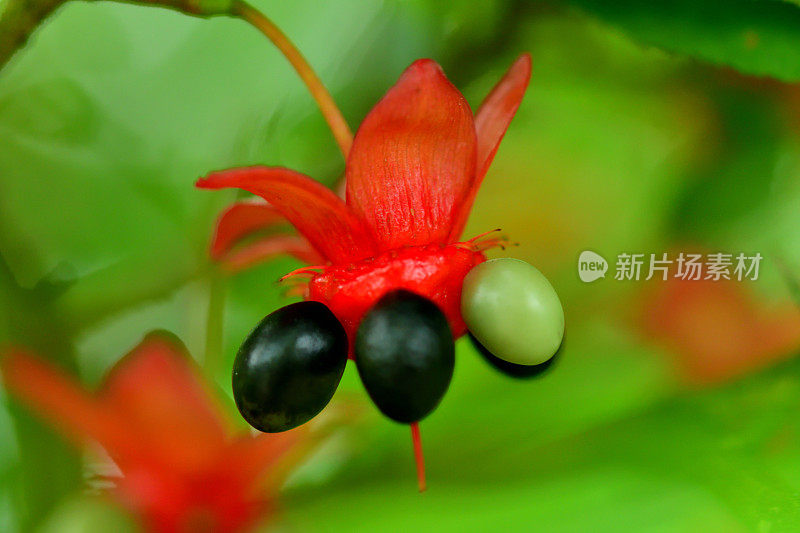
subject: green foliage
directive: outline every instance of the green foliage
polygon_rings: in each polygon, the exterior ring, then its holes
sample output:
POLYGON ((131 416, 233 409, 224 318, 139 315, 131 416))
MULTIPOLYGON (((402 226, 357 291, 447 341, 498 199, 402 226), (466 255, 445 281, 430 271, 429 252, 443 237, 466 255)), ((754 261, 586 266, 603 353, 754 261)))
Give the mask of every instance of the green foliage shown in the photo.
POLYGON ((51 517, 38 529, 38 533, 101 533, 108 532, 111 526, 116 533, 133 533, 141 530, 130 516, 114 504, 101 498, 84 495, 67 499, 59 505, 51 517))
POLYGON ((639 41, 720 65, 726 65, 747 73, 774 77, 788 81, 800 81, 800 6, 780 0, 753 0, 713 1, 674 0, 651 2, 642 2, 635 0, 568 0, 573 4, 621 29, 639 41))
MULTIPOLYGON (((4 482, 0 495, 12 512, 5 521, 14 522, 26 529, 35 523, 65 495, 80 487, 81 477, 76 453, 57 436, 52 428, 45 425, 24 408, 13 402, 7 402, 3 418, 4 433, 14 433, 0 442, 0 477, 4 482)), ((53 301, 65 288, 65 282, 54 279, 45 279, 29 290, 19 285, 0 254, 0 345, 5 346, 10 344, 23 346, 46 353, 62 365, 74 368, 74 357, 72 340, 53 307, 53 301)))

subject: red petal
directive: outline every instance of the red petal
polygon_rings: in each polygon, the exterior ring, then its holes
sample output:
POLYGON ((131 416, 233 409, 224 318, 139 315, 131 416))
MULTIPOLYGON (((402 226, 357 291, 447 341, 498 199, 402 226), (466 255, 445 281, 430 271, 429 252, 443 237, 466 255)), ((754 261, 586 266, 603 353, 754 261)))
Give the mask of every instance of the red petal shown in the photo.
POLYGON ((446 78, 440 67, 433 60, 423 59, 415 62, 405 71, 397 83, 370 112, 358 130, 347 164, 347 202, 372 230, 382 251, 403 246, 446 242, 451 230, 456 207, 466 195, 474 176, 476 161, 476 137, 471 110, 462 95, 446 78))
POLYGON ((238 272, 256 264, 262 263, 278 256, 290 255, 307 264, 324 264, 326 260, 301 237, 290 235, 272 235, 248 244, 228 254, 221 260, 224 268, 230 272, 238 272))
POLYGON ((68 436, 80 444, 84 444, 88 440, 94 440, 101 444, 111 456, 118 460, 140 462, 146 460, 147 451, 137 446, 137 437, 135 431, 118 419, 103 405, 84 391, 72 378, 35 356, 22 350, 14 349, 5 354, 0 362, 7 389, 26 403, 68 436))
POLYGON ((212 258, 219 259, 230 250, 240 239, 257 231, 269 228, 286 220, 276 209, 268 204, 261 202, 244 201, 233 204, 222 213, 218 219, 210 251, 212 258))
POLYGON ((122 420, 134 429, 141 445, 158 450, 173 468, 196 468, 215 458, 226 443, 227 429, 224 418, 212 395, 202 384, 190 358, 178 340, 162 334, 150 334, 112 369, 101 390, 99 399, 122 420))
POLYGON ((509 69, 484 100, 476 114, 475 120, 478 142, 477 157, 478 165, 474 182, 466 199, 460 206, 460 211, 450 237, 455 241, 459 238, 465 225, 480 185, 495 155, 501 141, 523 98, 529 82, 531 71, 531 57, 527 53, 520 56, 509 69))
POLYGON ((331 262, 349 262, 367 257, 374 254, 373 241, 360 221, 332 191, 308 177, 287 169, 276 167, 247 167, 213 173, 197 182, 197 187, 211 189, 234 187, 241 188, 264 198, 303 234, 312 246, 331 262))

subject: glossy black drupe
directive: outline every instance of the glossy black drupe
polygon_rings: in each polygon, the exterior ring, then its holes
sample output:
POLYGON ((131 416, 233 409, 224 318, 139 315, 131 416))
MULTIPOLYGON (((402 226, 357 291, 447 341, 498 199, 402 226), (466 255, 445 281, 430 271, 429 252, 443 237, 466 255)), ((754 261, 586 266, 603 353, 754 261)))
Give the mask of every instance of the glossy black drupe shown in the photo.
POLYGON ((345 331, 339 321, 324 304, 317 302, 301 302, 286 306, 270 314, 260 322, 243 343, 235 359, 233 370, 233 392, 238 409, 247 422, 260 431, 277 432, 288 430, 306 422, 320 412, 331 399, 341 379, 347 360, 348 343, 345 331))
POLYGON ((496 369, 509 376, 516 378, 532 378, 540 375, 549 369, 556 361, 563 349, 564 345, 563 339, 558 351, 548 360, 543 363, 536 365, 523 365, 508 362, 495 356, 486 348, 469 332, 468 336, 475 347, 487 362, 496 369))
POLYGON ((357 332, 355 343, 355 361, 359 374, 370 397, 382 413, 393 420, 403 423, 416 422, 428 415, 438 404, 446 392, 453 374, 455 359, 454 341, 446 318, 436 305, 427 299, 407 291, 399 290, 385 295, 365 316, 357 332))

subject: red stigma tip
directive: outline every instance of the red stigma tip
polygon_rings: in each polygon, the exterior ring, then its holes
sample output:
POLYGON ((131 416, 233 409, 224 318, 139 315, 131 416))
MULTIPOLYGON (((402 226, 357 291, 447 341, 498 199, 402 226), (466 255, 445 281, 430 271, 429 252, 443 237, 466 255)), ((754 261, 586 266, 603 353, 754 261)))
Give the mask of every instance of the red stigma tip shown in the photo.
POLYGON ((418 481, 419 491, 424 492, 427 488, 426 483, 424 458, 420 432, 418 422, 410 423, 410 425, 415 458, 418 481))

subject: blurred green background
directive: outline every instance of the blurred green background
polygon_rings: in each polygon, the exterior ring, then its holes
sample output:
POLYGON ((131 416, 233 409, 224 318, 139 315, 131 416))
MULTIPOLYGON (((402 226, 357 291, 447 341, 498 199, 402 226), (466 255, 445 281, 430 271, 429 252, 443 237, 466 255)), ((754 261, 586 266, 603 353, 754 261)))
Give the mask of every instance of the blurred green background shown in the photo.
MULTIPOLYGON (((560 362, 542 379, 520 382, 498 375, 462 340, 452 386, 440 407, 422 424, 430 489, 417 494, 407 428, 385 420, 371 407, 351 366, 336 396, 365 405, 363 417, 344 440, 325 448, 305 465, 283 492, 283 513, 264 526, 282 531, 484 531, 492 529, 563 531, 784 531, 800 529, 800 371, 797 312, 788 281, 800 278, 800 74, 800 6, 791 2, 577 2, 300 0, 256 2, 297 44, 328 86, 353 128, 414 58, 434 57, 474 108, 517 55, 529 50, 534 60, 532 83, 478 196, 467 236, 500 226, 520 246, 498 254, 528 259, 550 278, 565 304, 569 344, 560 362), (717 317, 713 301, 694 302, 690 310, 655 295, 665 284, 606 280, 583 285, 576 275, 577 256, 587 248, 605 254, 706 250, 764 254, 759 281, 737 283, 745 324, 717 317), (667 313, 699 313, 697 331, 663 331, 644 320, 655 306, 667 313), (726 339, 755 339, 743 360, 726 367, 726 339), (789 339, 777 344, 757 336, 775 325, 789 339)), ((208 262, 207 248, 215 217, 237 193, 197 191, 192 182, 212 169, 259 163, 291 167, 332 185, 344 164, 315 105, 290 67, 266 39, 236 19, 199 20, 164 10, 120 4, 75 2, 62 7, 0 74, 0 339, 29 346, 72 370, 90 387, 151 328, 176 332, 227 396, 233 355, 246 334, 261 317, 287 302, 276 278, 300 265, 282 258, 219 282, 208 262), (207 349, 208 294, 215 283, 223 284, 225 312, 223 352, 207 349)), ((0 531, 111 531, 121 512, 82 490, 81 456, 21 407, 4 399, 0 415, 0 531)))

